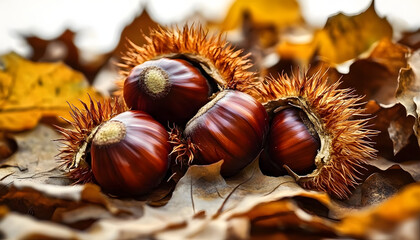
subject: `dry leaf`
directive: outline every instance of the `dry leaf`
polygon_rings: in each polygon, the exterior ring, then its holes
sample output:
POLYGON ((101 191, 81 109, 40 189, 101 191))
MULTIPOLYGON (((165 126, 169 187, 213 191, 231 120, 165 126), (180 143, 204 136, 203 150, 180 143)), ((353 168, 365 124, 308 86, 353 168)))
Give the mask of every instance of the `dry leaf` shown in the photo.
POLYGON ((293 231, 317 233, 321 235, 332 234, 331 221, 306 212, 297 206, 296 202, 291 199, 285 199, 278 201, 263 203, 258 205, 244 215, 245 216, 250 219, 253 228, 263 229, 278 228, 288 229, 293 231))
POLYGON ((34 128, 42 117, 51 116, 62 116, 70 119, 67 101, 76 106, 82 106, 78 99, 87 101, 89 93, 92 98, 99 100, 100 96, 88 84, 82 74, 71 69, 62 63, 35 63, 28 61, 13 53, 1 57, 1 61, 4 66, 4 71, 0 72, 0 109, 0 130, 19 131, 34 128))
POLYGON ((299 5, 296 0, 265 1, 260 1, 238 0, 233 3, 223 22, 219 24, 209 24, 210 27, 219 28, 215 31, 229 31, 227 37, 236 48, 244 50, 244 54, 249 54, 254 66, 250 70, 258 72, 265 65, 264 60, 266 55, 274 50, 266 50, 276 45, 281 34, 285 31, 292 25, 296 25, 304 23, 300 13, 299 5))
POLYGON ((407 111, 407 115, 410 115, 414 117, 418 117, 416 112, 417 108, 415 101, 414 103, 414 98, 420 96, 420 54, 420 50, 415 52, 414 52, 408 61, 408 68, 402 68, 399 75, 398 82, 398 88, 396 94, 398 101, 405 107, 407 111))
POLYGON ((420 29, 416 30, 418 31, 412 32, 404 32, 402 38, 397 42, 399 43, 409 47, 414 50, 416 50, 420 48, 420 29))
MULTIPOLYGON (((361 184, 355 187, 349 199, 340 201, 335 199, 334 198, 328 208, 328 217, 333 219, 340 220, 348 216, 359 212, 373 205, 377 205, 395 194, 405 186, 414 182, 412 175, 400 167, 395 163, 391 164, 387 167, 378 168, 375 163, 368 162, 370 165, 366 165, 361 178, 361 184)), ((379 160, 375 160, 371 162, 376 162, 379 160)))
POLYGON ((70 183, 63 176, 63 172, 58 169, 59 163, 54 159, 58 152, 57 145, 52 140, 57 139, 61 136, 51 128, 41 124, 31 131, 17 134, 12 134, 19 148, 15 154, 8 158, 0 162, 0 179, 2 184, 5 185, 15 181, 25 180, 29 180, 33 182, 65 185, 70 183))
POLYGON ((358 95, 364 95, 366 100, 375 100, 381 104, 392 104, 396 103, 396 97, 395 93, 398 85, 398 74, 400 69, 407 66, 407 60, 409 53, 409 49, 401 45, 393 43, 389 39, 384 39, 377 44, 368 57, 359 59, 352 64, 351 64, 349 73, 344 75, 342 79, 343 83, 341 87, 344 88, 355 88, 358 95))
POLYGON ((24 37, 26 41, 31 47, 33 51, 32 55, 30 60, 35 62, 40 61, 49 61, 53 62, 63 60, 70 66, 77 66, 79 61, 79 51, 77 47, 74 42, 75 37, 75 33, 70 30, 65 30, 61 35, 54 39, 48 40, 42 39, 38 37, 34 36, 26 36, 24 37))
POLYGON ((337 223, 335 227, 338 232, 344 235, 360 238, 367 238, 376 232, 389 233, 399 224, 414 217, 418 217, 420 213, 420 203, 419 199, 420 195, 420 183, 413 183, 405 188, 400 192, 382 204, 372 208, 366 209, 348 216, 338 223, 337 223))
POLYGON ((115 57, 120 58, 127 51, 129 46, 127 40, 129 40, 138 46, 141 46, 146 43, 143 33, 148 36, 150 29, 154 29, 160 25, 154 21, 150 17, 146 10, 143 10, 141 14, 138 16, 129 24, 124 28, 121 34, 119 42, 116 48, 114 49, 113 54, 115 57))
POLYGON ((304 44, 298 44, 285 41, 280 43, 277 48, 278 53, 283 57, 295 59, 300 59, 307 63, 314 55, 318 55, 324 60, 331 63, 340 63, 355 58, 370 48, 371 45, 382 38, 387 38, 391 39, 392 35, 392 27, 385 18, 380 18, 375 11, 374 6, 374 1, 366 11, 354 16, 347 16, 341 13, 329 18, 324 28, 315 32, 311 42, 304 44))
POLYGON ((40 61, 47 62, 52 62, 63 61, 67 65, 78 71, 82 72, 91 84, 102 67, 108 60, 111 55, 109 53, 96 56, 93 60, 83 61, 80 56, 80 51, 75 44, 75 38, 76 34, 72 31, 66 29, 62 34, 55 39, 47 40, 34 36, 25 37, 25 39, 31 47, 33 51, 33 54, 30 60, 36 62, 40 61))
POLYGON ((0 160, 5 159, 11 156, 17 149, 17 144, 15 140, 9 135, 3 132, 0 132, 0 160))
POLYGON ((379 103, 388 105, 397 103, 396 94, 398 83, 398 76, 401 68, 406 68, 410 53, 410 49, 402 45, 394 43, 390 40, 385 38, 375 44, 371 51, 368 55, 358 58, 349 65, 345 64, 335 66, 319 58, 319 57, 312 60, 309 72, 314 73, 320 71, 324 73, 324 79, 332 83, 342 80, 341 88, 348 88, 355 89, 355 94, 363 96, 366 101, 370 100, 374 100, 379 103), (346 74, 342 74, 338 71, 345 72, 349 72, 346 74))
POLYGON ((273 25, 279 28, 303 22, 298 2, 294 0, 280 0, 276 1, 264 0, 260 1, 240 0, 236 0, 230 8, 224 20, 220 26, 221 30, 225 31, 237 29, 241 26, 244 14, 249 14, 254 24, 259 25, 273 25))
MULTIPOLYGON (((402 98, 395 92, 397 92, 400 69, 406 67, 410 53, 410 49, 398 44, 396 44, 387 39, 382 39, 372 50, 369 56, 359 59, 352 63, 349 68, 349 73, 342 75, 341 80, 342 81, 341 88, 350 88, 355 89, 355 94, 364 96, 368 103, 366 106, 368 110, 367 113, 371 114, 376 117, 371 120, 372 128, 381 131, 380 135, 374 139, 377 144, 376 148, 380 150, 380 155, 391 159, 405 147, 410 143, 410 137, 413 132, 414 117, 406 117, 405 108, 400 104, 395 104, 402 98)), ((319 60, 314 63, 310 71, 314 72, 319 71, 325 71, 325 79, 332 82, 340 80, 340 76, 336 69, 326 62, 319 60)), ((406 86, 404 94, 408 97, 409 91, 406 86)))
POLYGON ((420 181, 420 161, 414 155, 412 160, 411 160, 398 163, 393 162, 381 157, 369 162, 369 165, 373 166, 383 171, 387 170, 388 169, 401 169, 405 171, 407 173, 416 181, 420 181))
POLYGON ((415 119, 414 127, 414 132, 418 139, 418 143, 420 146, 420 133, 419 112, 420 85, 420 50, 418 50, 410 57, 407 68, 402 68, 398 80, 399 83, 396 95, 398 101, 405 107, 407 111, 407 115, 413 116, 415 119))
MULTIPOLYGON (((233 42, 234 46, 239 49, 243 49, 243 55, 250 54, 249 58, 253 61, 253 66, 248 70, 253 71, 257 71, 262 68, 265 55, 266 55, 264 49, 270 46, 275 44, 278 40, 278 31, 275 26, 271 24, 262 26, 257 26, 252 20, 250 14, 244 14, 242 22, 241 35, 240 39, 233 42)), ((229 33, 228 38, 229 40, 229 33)), ((235 33, 232 34, 235 35, 235 33)))
POLYGON ((379 150, 378 155, 394 161, 412 160, 414 159, 406 159, 414 156, 419 151, 418 147, 412 147, 410 137, 413 132, 413 128, 414 118, 410 116, 406 116, 406 111, 403 105, 399 104, 388 106, 384 105, 380 105, 374 101, 370 101, 366 104, 367 112, 375 117, 369 121, 373 129, 380 131, 380 134, 373 138, 373 139, 376 144, 375 148, 379 150))
POLYGON ((403 187, 409 184, 414 182, 411 176, 407 173, 400 169, 388 169, 388 170, 371 174, 361 185, 361 206, 377 205, 395 194, 403 187))

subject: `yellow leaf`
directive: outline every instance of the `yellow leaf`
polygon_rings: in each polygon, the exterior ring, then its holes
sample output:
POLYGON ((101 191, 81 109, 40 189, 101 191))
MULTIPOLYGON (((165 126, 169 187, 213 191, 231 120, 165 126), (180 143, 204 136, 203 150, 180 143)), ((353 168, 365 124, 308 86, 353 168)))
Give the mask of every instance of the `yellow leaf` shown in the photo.
POLYGON ((416 216, 419 216, 420 212, 420 183, 415 183, 410 185, 402 191, 382 204, 374 208, 359 212, 346 217, 340 222, 335 227, 338 232, 347 235, 358 237, 368 236, 369 231, 380 230, 392 230, 397 224, 416 216))
POLYGON ((370 48, 372 44, 379 40, 392 37, 392 27, 385 18, 381 18, 377 15, 373 4, 364 12, 355 16, 347 16, 341 13, 329 18, 323 29, 316 31, 311 42, 303 44, 295 44, 287 42, 282 42, 277 46, 277 50, 280 55, 286 57, 300 59, 308 63, 311 57, 315 54, 319 55, 325 61, 333 63, 340 63, 355 58, 370 48))
POLYGON ((296 0, 279 0, 275 1, 269 0, 254 1, 250 0, 236 0, 230 8, 224 20, 221 25, 221 28, 226 31, 235 29, 241 26, 244 14, 246 13, 250 14, 250 16, 254 24, 259 25, 265 25, 272 24, 278 27, 283 27, 287 25, 303 22, 301 15, 299 5, 296 0))
POLYGON ((0 71, 0 130, 20 131, 33 128, 43 116, 62 116, 70 119, 67 101, 76 106, 82 106, 78 99, 86 101, 89 93, 92 98, 99 100, 100 96, 94 89, 90 87, 82 74, 73 70, 62 63, 37 63, 31 62, 13 53, 0 57, 0 60, 4 66, 4 71, 0 71))

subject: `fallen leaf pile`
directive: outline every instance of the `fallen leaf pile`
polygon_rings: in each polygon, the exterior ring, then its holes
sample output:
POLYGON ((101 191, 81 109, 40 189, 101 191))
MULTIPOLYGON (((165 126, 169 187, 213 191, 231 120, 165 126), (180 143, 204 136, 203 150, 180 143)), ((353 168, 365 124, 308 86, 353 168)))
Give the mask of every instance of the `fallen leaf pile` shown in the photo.
POLYGON ((346 200, 335 199, 322 192, 311 191, 301 188, 291 176, 270 177, 262 174, 256 160, 234 177, 224 178, 219 174, 222 161, 211 165, 191 166, 175 185, 164 184, 148 195, 136 198, 117 198, 103 193, 98 185, 91 183, 83 185, 72 185, 56 158, 59 146, 54 140, 61 137, 52 125, 66 125, 58 116, 69 119, 69 105, 78 107, 90 97, 97 100, 104 98, 91 86, 100 71, 121 56, 128 44, 126 38, 139 45, 145 42, 141 30, 147 35, 150 29, 160 25, 150 18, 145 9, 122 31, 120 42, 114 51, 95 57, 95 61, 87 63, 80 60, 81 53, 74 43, 75 32, 66 31, 54 40, 46 40, 33 36, 24 36, 35 52, 29 60, 12 53, 0 56, 0 238, 15 239, 251 239, 420 239, 420 49, 420 31, 396 34, 388 20, 375 12, 375 3, 358 15, 350 16, 340 13, 329 18, 323 29, 315 29, 303 19, 299 4, 294 0, 252 2, 235 0, 222 22, 200 22, 212 31, 225 31, 227 39, 236 47, 245 49, 244 54, 251 53, 255 69, 261 78, 281 73, 293 74, 302 69, 311 73, 322 72, 324 80, 330 83, 341 82, 340 88, 353 88, 355 94, 365 96, 359 106, 366 107, 371 128, 381 132, 371 140, 376 141, 377 158, 365 165, 360 174, 360 183, 346 200), (57 46, 63 50, 57 53, 57 46))

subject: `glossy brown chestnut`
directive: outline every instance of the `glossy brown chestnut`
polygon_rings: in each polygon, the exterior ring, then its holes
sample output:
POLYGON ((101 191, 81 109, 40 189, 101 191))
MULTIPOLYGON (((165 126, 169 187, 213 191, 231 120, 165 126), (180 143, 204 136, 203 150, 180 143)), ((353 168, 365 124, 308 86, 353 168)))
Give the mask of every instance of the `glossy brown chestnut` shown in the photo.
POLYGON ((211 90, 206 78, 202 75, 200 71, 187 61, 180 59, 174 59, 162 58, 160 59, 147 61, 133 68, 124 83, 124 88, 123 93, 125 101, 128 107, 134 110, 141 110, 150 114, 157 120, 166 126, 167 121, 183 125, 196 114, 199 109, 208 102, 208 98, 211 94, 211 90))
POLYGON ((301 174, 307 174, 311 172, 316 168, 314 160, 320 146, 319 140, 311 134, 308 128, 302 120, 305 117, 303 111, 291 107, 282 110, 276 113, 273 118, 267 140, 267 145, 268 158, 261 159, 261 161, 269 161, 276 167, 268 170, 274 172, 277 169, 282 169, 285 164, 288 167, 296 173, 301 174))
POLYGON ((168 141, 168 134, 162 125, 156 121, 149 115, 141 111, 137 111, 131 110, 120 114, 99 126, 93 138, 91 148, 91 165, 94 177, 101 187, 107 192, 121 196, 127 196, 140 195, 148 192, 159 184, 165 175, 169 165, 168 155, 170 151, 170 147, 168 141))
POLYGON ((210 102, 200 109, 196 116, 188 122, 184 131, 184 135, 192 141, 198 148, 198 163, 203 164, 211 164, 223 159, 224 162, 221 168, 221 174, 224 176, 230 176, 236 173, 256 158, 262 148, 263 142, 268 130, 268 116, 266 111, 262 105, 249 95, 238 91, 230 90, 226 90, 221 92, 210 102))

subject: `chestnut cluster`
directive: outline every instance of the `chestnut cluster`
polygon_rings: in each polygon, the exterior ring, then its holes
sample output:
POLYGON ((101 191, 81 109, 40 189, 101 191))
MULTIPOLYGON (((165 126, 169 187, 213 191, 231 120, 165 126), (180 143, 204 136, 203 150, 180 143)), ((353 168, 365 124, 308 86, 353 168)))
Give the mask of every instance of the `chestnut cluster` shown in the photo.
POLYGON ((353 117, 364 112, 358 106, 359 97, 353 96, 350 90, 338 89, 338 83, 329 85, 319 73, 312 76, 300 75, 289 77, 284 75, 274 78, 259 80, 248 70, 251 65, 247 56, 234 49, 218 36, 210 37, 203 30, 186 27, 182 30, 169 30, 160 28, 153 30, 145 45, 141 47, 133 44, 120 64, 122 79, 117 83, 120 87, 119 94, 124 103, 114 102, 84 104, 85 110, 72 109, 74 130, 59 128, 64 137, 65 148, 60 153, 61 158, 70 170, 70 176, 78 182, 96 181, 106 192, 121 196, 133 196, 147 193, 155 187, 167 176, 171 165, 211 164, 223 160, 221 175, 227 177, 234 175, 259 156, 260 167, 264 174, 276 176, 290 174, 302 187, 325 191, 336 197, 345 198, 350 194, 350 188, 356 184, 358 171, 362 164, 375 156, 369 137, 376 133, 366 128, 367 120, 353 117))
POLYGON ((192 30, 185 28, 180 32, 161 29, 152 32, 151 42, 142 47, 133 46, 133 54, 127 53, 127 58, 120 68, 128 70, 122 73, 120 98, 123 103, 109 101, 104 104, 91 102, 89 108, 85 103, 85 112, 72 108, 74 130, 60 128, 66 146, 61 153, 61 158, 70 170, 70 176, 78 182, 95 181, 108 193, 120 196, 134 196, 148 193, 154 188, 167 176, 171 165, 185 162, 181 150, 188 152, 189 164, 210 164, 223 160, 220 173, 224 176, 232 176, 257 157, 263 147, 263 143, 268 131, 268 115, 262 104, 249 95, 240 91, 238 82, 246 84, 252 81, 253 74, 248 72, 249 64, 247 58, 240 55, 240 51, 234 50, 218 37, 209 39, 203 30, 192 30), (176 49, 164 49, 165 45, 176 49), (171 38, 172 43, 164 42, 171 38), (167 40, 161 38, 164 33, 167 40))
MULTIPOLYGON (((179 151, 188 152, 189 164, 210 164, 223 160, 220 173, 224 176, 232 176, 247 165, 258 156, 263 146, 264 140, 268 130, 268 115, 262 104, 247 94, 233 89, 225 89, 225 86, 221 86, 193 60, 186 58, 165 58, 150 60, 140 64, 133 68, 124 81, 123 96, 127 105, 130 109, 143 111, 148 113, 163 125, 175 125, 178 134, 171 133, 171 142, 174 148, 174 159, 183 158, 179 151), (184 145, 188 141, 190 145, 184 145)), ((178 163, 184 163, 181 159, 178 163)))
POLYGON ((243 168, 258 156, 263 146, 263 142, 268 130, 268 115, 263 105, 246 93, 221 86, 213 79, 191 59, 169 58, 162 58, 155 60, 150 60, 138 65, 131 70, 124 82, 123 98, 129 108, 146 112, 159 121, 163 125, 175 125, 178 134, 171 133, 172 142, 175 148, 173 152, 176 159, 182 158, 180 151, 188 151, 189 164, 210 164, 223 160, 221 171, 222 176, 229 176, 233 175, 243 168), (183 144, 186 140, 190 143, 188 146, 183 144))

